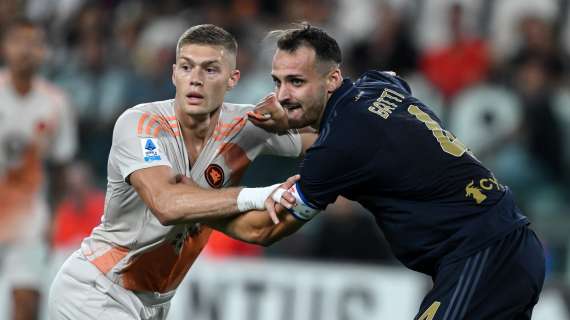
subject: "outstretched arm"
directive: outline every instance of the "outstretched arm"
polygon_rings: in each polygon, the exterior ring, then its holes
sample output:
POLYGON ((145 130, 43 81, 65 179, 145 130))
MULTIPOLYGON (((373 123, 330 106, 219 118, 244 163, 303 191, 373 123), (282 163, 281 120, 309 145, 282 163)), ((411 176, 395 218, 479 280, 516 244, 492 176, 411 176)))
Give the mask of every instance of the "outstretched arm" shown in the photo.
MULTIPOLYGON (((253 111, 248 112, 248 118, 254 125, 263 129, 269 132, 273 132, 277 133, 286 131, 290 128, 288 120, 287 110, 278 101, 274 93, 270 93, 258 103, 253 111)), ((299 128, 299 133, 301 137, 302 145, 302 154, 304 155, 309 147, 314 143, 318 136, 318 134, 316 130, 310 127, 305 127, 303 128, 299 128)))
POLYGON ((204 189, 189 179, 180 175, 174 175, 168 166, 156 166, 135 171, 128 177, 130 182, 144 202, 163 225, 168 225, 192 222, 204 222, 214 219, 220 219, 237 216, 243 212, 256 209, 261 210, 265 208, 265 200, 274 190, 278 185, 262 188, 229 188, 217 190, 204 189))
MULTIPOLYGON (((306 221, 297 219, 291 214, 281 205, 276 203, 272 200, 268 200, 266 204, 271 212, 275 214, 279 217, 280 223, 276 224, 272 221, 269 215, 264 211, 251 211, 233 218, 219 219, 207 222, 206 224, 219 231, 233 238, 243 241, 267 246, 297 231, 306 221)), ((279 187, 285 190, 291 188, 300 176, 293 176, 279 187)), ((290 206, 293 200, 291 194, 283 194, 282 198, 289 199, 289 201, 284 201, 285 205, 290 206)))
POLYGON ((297 231, 305 222, 295 218, 288 212, 284 208, 280 206, 278 213, 280 223, 274 224, 268 214, 264 211, 251 211, 233 218, 228 218, 207 222, 206 224, 219 231, 235 239, 251 243, 267 246, 297 231))

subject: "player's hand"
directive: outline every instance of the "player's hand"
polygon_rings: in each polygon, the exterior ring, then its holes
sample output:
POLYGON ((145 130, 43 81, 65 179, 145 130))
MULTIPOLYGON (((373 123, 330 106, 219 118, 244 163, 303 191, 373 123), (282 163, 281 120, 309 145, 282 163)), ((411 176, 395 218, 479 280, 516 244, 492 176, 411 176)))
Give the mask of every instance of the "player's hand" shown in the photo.
POLYGON ((247 113, 249 120, 255 125, 269 132, 281 132, 289 129, 288 122, 287 111, 278 101, 274 93, 270 93, 255 106, 254 110, 247 113))
POLYGON ((267 210, 274 224, 278 224, 279 220, 276 212, 281 211, 280 205, 290 210, 296 204, 294 196, 287 192, 282 190, 288 190, 294 186, 296 182, 300 179, 300 175, 295 175, 287 179, 282 185, 281 185, 266 199, 265 204, 267 210), (279 203, 275 201, 273 196, 274 196, 276 192, 280 192, 281 194, 279 203))

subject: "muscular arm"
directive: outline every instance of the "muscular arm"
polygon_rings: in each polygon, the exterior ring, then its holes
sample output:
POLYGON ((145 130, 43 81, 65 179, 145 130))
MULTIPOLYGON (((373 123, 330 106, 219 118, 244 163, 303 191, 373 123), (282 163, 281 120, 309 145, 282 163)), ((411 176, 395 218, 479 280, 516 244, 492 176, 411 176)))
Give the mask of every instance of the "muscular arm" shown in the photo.
POLYGON ((157 166, 134 171, 129 177, 130 182, 144 202, 163 225, 168 225, 191 222, 203 222, 209 219, 216 219, 232 217, 240 214, 236 200, 241 188, 229 188, 217 190, 208 190, 200 187, 187 178, 182 184, 167 166, 157 166))
MULTIPOLYGON (((276 204, 274 200, 270 197, 264 201, 267 211, 250 211, 242 215, 232 218, 215 220, 208 222, 210 226, 236 239, 248 242, 267 246, 296 231, 308 220, 301 220, 297 219, 291 214, 286 211, 284 206, 291 208, 296 200, 293 195, 287 192, 283 192, 280 198, 283 204, 276 204), (276 224, 272 217, 280 222, 276 224)), ((284 183, 278 187, 284 191, 290 189, 299 180, 300 176, 296 175, 287 179, 284 183)))
POLYGON ((235 239, 251 243, 267 246, 297 231, 305 222, 296 219, 281 206, 278 215, 280 220, 280 224, 274 224, 268 214, 263 211, 251 211, 236 217, 216 220, 206 223, 206 224, 219 231, 235 239))

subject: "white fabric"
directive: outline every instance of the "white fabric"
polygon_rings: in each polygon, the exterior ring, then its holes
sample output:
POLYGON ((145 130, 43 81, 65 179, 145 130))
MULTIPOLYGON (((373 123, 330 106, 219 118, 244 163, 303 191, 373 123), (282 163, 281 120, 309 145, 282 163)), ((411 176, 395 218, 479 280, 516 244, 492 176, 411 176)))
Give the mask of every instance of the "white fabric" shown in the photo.
POLYGON ((258 155, 268 152, 275 152, 282 156, 298 156, 301 149, 300 136, 293 132, 279 136, 268 133, 248 122, 246 113, 254 106, 223 103, 216 128, 212 136, 205 144, 199 156, 191 167, 186 148, 174 110, 174 99, 138 105, 125 111, 118 119, 114 129, 108 165, 108 180, 105 209, 101 224, 82 242, 82 253, 109 279, 127 289, 139 292, 169 292, 174 291, 207 242, 211 232, 210 228, 197 224, 166 226, 161 224, 126 180, 133 171, 155 166, 166 166, 170 168, 172 175, 181 174, 189 177, 200 186, 206 188, 217 188, 237 185, 246 168, 258 155))
POLYGON ((240 212, 244 212, 252 210, 265 210, 265 201, 273 192, 280 184, 276 184, 271 186, 266 187, 248 188, 243 188, 238 195, 237 202, 238 209, 240 212))
POLYGON ((47 255, 48 251, 47 244, 41 236, 34 239, 28 239, 25 241, 21 241, 8 245, 2 247, 1 253, 3 262, 0 265, 0 269, 3 274, 7 275, 8 283, 11 287, 22 288, 27 288, 40 290, 47 272, 44 267, 47 262, 47 255))
POLYGON ((166 318, 170 304, 169 300, 156 305, 146 305, 133 293, 112 282, 84 257, 80 251, 76 251, 66 261, 56 276, 50 289, 48 307, 49 320, 79 319, 92 320, 161 320, 166 318))

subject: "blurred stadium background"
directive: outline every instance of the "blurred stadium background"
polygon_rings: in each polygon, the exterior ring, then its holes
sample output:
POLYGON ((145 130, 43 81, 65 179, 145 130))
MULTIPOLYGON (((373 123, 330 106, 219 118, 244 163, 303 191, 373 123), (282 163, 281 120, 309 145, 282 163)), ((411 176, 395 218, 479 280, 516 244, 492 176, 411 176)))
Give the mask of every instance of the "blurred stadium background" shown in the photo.
MULTIPOLYGON (((255 103, 273 88, 269 74, 272 47, 261 40, 267 31, 303 20, 327 29, 342 44, 345 76, 355 78, 364 70, 372 68, 395 71, 410 83, 415 94, 435 109, 447 125, 492 170, 503 184, 509 185, 543 241, 547 257, 547 283, 533 319, 570 319, 570 79, 568 75, 570 44, 570 0, 312 0, 187 0, 140 1, 132 0, 0 0, 0 31, 16 16, 22 15, 42 24, 47 32, 49 53, 41 73, 68 93, 78 124, 79 148, 64 181, 52 181, 49 198, 53 208, 53 232, 45 237, 53 250, 44 267, 46 289, 57 268, 98 220, 102 210, 107 158, 114 121, 123 110, 142 102, 172 98, 175 92, 170 80, 176 40, 186 28, 199 23, 214 23, 234 33, 239 43, 238 67, 243 74, 239 84, 225 99, 230 102, 255 103)), ((171 319, 412 319, 430 280, 403 268, 392 256, 369 215, 359 206, 341 199, 298 233, 268 248, 249 246, 216 234, 195 268, 190 272, 171 309, 171 319)), ((255 186, 280 180, 294 173, 299 161, 267 157, 254 162, 241 184, 255 186)), ((9 319, 6 280, 11 275, 3 273, 0 261, 0 319, 9 319)))

